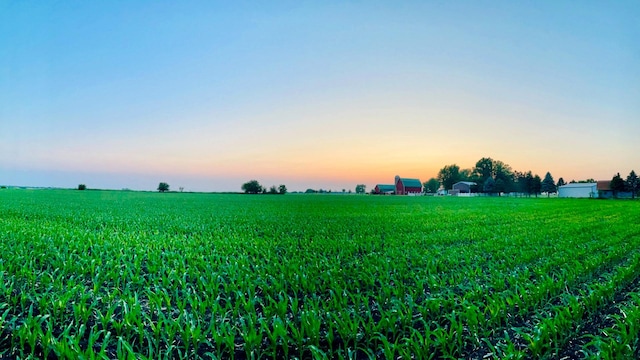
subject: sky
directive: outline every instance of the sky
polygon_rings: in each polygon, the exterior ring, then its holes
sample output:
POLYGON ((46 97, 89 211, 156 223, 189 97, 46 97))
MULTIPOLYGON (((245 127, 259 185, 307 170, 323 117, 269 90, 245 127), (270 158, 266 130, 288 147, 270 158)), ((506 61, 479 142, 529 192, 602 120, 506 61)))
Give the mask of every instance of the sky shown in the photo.
POLYGON ((240 191, 241 184, 254 178, 266 186, 285 184, 290 191, 313 189, 354 189, 357 184, 393 183, 394 175, 427 181, 450 163, 469 169, 483 156, 502 161, 519 171, 550 172, 556 180, 608 179, 640 168, 640 4, 634 1, 289 1, 257 2, 231 1, 0 1, 0 185, 75 187, 82 182, 90 188, 155 190, 161 180, 186 191, 240 191))

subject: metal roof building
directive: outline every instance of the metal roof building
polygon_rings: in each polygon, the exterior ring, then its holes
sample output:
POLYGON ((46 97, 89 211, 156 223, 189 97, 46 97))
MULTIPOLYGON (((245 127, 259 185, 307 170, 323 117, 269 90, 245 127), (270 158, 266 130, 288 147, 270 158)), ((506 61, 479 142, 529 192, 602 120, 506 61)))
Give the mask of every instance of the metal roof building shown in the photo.
POLYGON ((597 183, 571 183, 558 187, 558 197, 565 198, 593 198, 598 197, 597 183))

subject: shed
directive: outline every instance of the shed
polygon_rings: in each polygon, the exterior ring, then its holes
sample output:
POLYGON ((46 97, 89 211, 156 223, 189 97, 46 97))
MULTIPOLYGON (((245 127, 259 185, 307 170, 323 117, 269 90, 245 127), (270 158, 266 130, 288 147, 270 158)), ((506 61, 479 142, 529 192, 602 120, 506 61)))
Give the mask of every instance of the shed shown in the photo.
POLYGON ((406 195, 413 194, 413 195, 422 193, 422 184, 419 179, 403 178, 396 176, 395 179, 395 193, 398 195, 406 195))
POLYGON ((598 197, 603 198, 611 198, 615 195, 614 194, 611 188, 611 181, 609 180, 598 180, 597 183, 597 187, 598 197))
POLYGON ((377 184, 374 189, 374 193, 377 194, 391 194, 395 193, 396 188, 395 185, 391 184, 377 184))
POLYGON ((457 190, 457 193, 470 193, 471 191, 471 186, 475 186, 478 185, 474 182, 461 181, 452 185, 452 190, 457 190))
POLYGON ((565 198, 589 198, 598 197, 597 187, 597 183, 571 183, 566 185, 560 186, 558 189, 558 197, 565 198))

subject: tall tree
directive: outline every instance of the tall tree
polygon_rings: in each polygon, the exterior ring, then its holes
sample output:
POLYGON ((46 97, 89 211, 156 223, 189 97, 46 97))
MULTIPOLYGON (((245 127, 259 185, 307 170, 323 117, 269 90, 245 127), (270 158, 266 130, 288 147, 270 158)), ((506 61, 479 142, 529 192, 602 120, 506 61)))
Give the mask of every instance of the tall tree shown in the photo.
POLYGON ((485 181, 483 185, 483 192, 490 194, 496 193, 495 192, 495 188, 496 184, 495 180, 491 177, 488 177, 485 181))
POLYGON ((518 191, 529 196, 536 193, 536 197, 540 190, 541 186, 541 178, 537 175, 534 176, 531 171, 529 171, 525 173, 517 173, 518 184, 518 191))
POLYGON ((617 173, 612 179, 610 185, 611 189, 613 192, 615 197, 617 197, 618 193, 625 190, 625 182, 620 175, 620 173, 617 173))
POLYGON ((453 184, 461 180, 460 169, 458 165, 454 164, 450 165, 447 165, 440 170, 438 174, 437 178, 442 185, 443 185, 444 189, 448 190, 452 189, 453 184))
POLYGON ((564 179, 561 177, 560 177, 557 183, 557 188, 561 187, 559 186, 564 186, 566 184, 564 179))
POLYGON ((627 190, 632 192, 632 198, 635 199, 635 196, 639 188, 639 182, 638 177, 633 169, 627 177, 626 182, 626 186, 627 190))
POLYGON ((484 157, 477 161, 473 170, 473 175, 478 179, 485 182, 487 178, 494 176, 493 166, 495 161, 489 157, 484 157))
POLYGON ((436 193, 438 190, 440 186, 440 182, 436 179, 431 177, 428 181, 423 184, 423 187, 426 193, 436 193))
POLYGON ((478 183, 483 184, 489 177, 493 177, 495 182, 497 182, 500 189, 496 189, 496 191, 503 192, 510 192, 514 190, 516 181, 515 179, 514 172, 509 165, 499 160, 494 160, 489 157, 484 157, 477 161, 474 168, 472 169, 471 180, 478 183))
POLYGON ((362 184, 358 184, 355 189, 356 193, 359 194, 364 194, 366 191, 366 185, 362 184))
MULTIPOLYGON (((287 189, 285 185, 284 184, 280 184, 278 188, 278 192, 279 194, 283 194, 283 195, 287 193, 287 189)), ((345 191, 343 188, 343 192, 345 191)))
POLYGON ((509 186, 505 180, 502 179, 504 178, 497 178, 499 179, 495 180, 495 187, 494 189, 495 191, 500 197, 502 193, 510 192, 509 191, 509 186))
POLYGON ((530 195, 530 183, 533 179, 533 175, 532 175, 531 171, 524 173, 526 172, 518 172, 516 171, 514 176, 516 180, 516 191, 523 195, 525 194, 530 195))
POLYGON ((241 186, 241 188, 245 193, 250 194, 257 194, 263 192, 264 189, 263 188, 257 180, 250 180, 249 182, 245 183, 241 186))
POLYGON ((160 182, 157 189, 160 192, 164 192, 169 191, 169 187, 170 187, 168 183, 164 182, 160 182))
POLYGON ((514 173, 512 169, 509 165, 504 163, 501 161, 495 161, 493 166, 494 170, 494 176, 496 181, 500 180, 504 183, 503 188, 503 192, 509 192, 513 190, 514 186, 514 173))
POLYGON ((555 193, 556 191, 556 186, 553 178, 550 173, 551 172, 547 172, 542 182, 541 186, 541 190, 542 192, 546 192, 548 197, 549 197, 550 193, 555 193))

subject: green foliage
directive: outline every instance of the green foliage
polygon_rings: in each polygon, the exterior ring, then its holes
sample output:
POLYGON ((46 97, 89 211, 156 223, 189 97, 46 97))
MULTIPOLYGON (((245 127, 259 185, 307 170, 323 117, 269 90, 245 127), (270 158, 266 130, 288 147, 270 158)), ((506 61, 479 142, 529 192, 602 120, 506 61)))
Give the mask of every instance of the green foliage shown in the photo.
POLYGON ((484 183, 483 186, 483 192, 488 193, 495 193, 496 191, 495 186, 496 188, 496 182, 492 177, 488 177, 484 183))
POLYGON ((85 184, 79 184, 77 188, 79 190, 86 190, 86 188, 87 188, 85 184))
MULTIPOLYGON (((278 189, 278 193, 283 195, 287 193, 287 189, 285 185, 284 184, 280 184, 282 185, 279 185, 278 189)), ((344 188, 343 191, 344 193, 344 188)))
POLYGON ((256 194, 264 192, 266 192, 266 189, 263 189, 263 188, 257 180, 251 180, 242 185, 241 188, 245 193, 250 194, 256 194))
POLYGON ((476 164, 473 170, 473 175, 478 179, 486 179, 495 176, 494 170, 494 160, 490 158, 481 158, 476 164))
POLYGON ((617 193, 625 190, 625 182, 620 175, 620 173, 617 173, 612 179, 610 185, 612 191, 617 195, 617 193))
POLYGON ((439 172, 437 178, 438 180, 446 190, 450 190, 455 183, 463 180, 461 173, 460 175, 460 170, 459 165, 454 164, 450 165, 445 165, 439 172))
POLYGON ((515 191, 514 186, 515 176, 513 171, 509 165, 501 161, 490 158, 481 158, 476 164, 471 173, 471 180, 480 184, 484 184, 489 178, 493 178, 495 182, 494 189, 490 192, 498 192, 498 193, 515 191))
POLYGON ((632 193, 632 197, 634 198, 640 187, 639 179, 634 170, 631 170, 630 174, 627 177, 625 183, 625 189, 626 191, 630 191, 632 193))
POLYGON ((251 196, 169 193, 46 191, 0 191, 0 358, 93 358, 194 359, 217 358, 332 358, 563 358, 569 351, 599 358, 635 358, 640 320, 640 238, 635 224, 640 205, 639 201, 603 202, 569 199, 338 196, 251 196), (611 319, 596 324, 593 319, 611 319))
POLYGON ((547 197, 551 193, 555 193, 557 189, 553 178, 549 171, 547 172, 544 179, 542 180, 541 187, 541 191, 547 193, 547 197))
POLYGON ((164 182, 160 182, 157 189, 160 192, 165 192, 169 191, 170 185, 168 183, 164 182))
POLYGON ((428 181, 423 184, 424 192, 429 193, 436 193, 438 190, 440 186, 440 182, 436 179, 431 177, 428 181))
POLYGON ((366 185, 362 184, 358 184, 355 189, 356 193, 359 194, 364 194, 366 191, 366 185))

